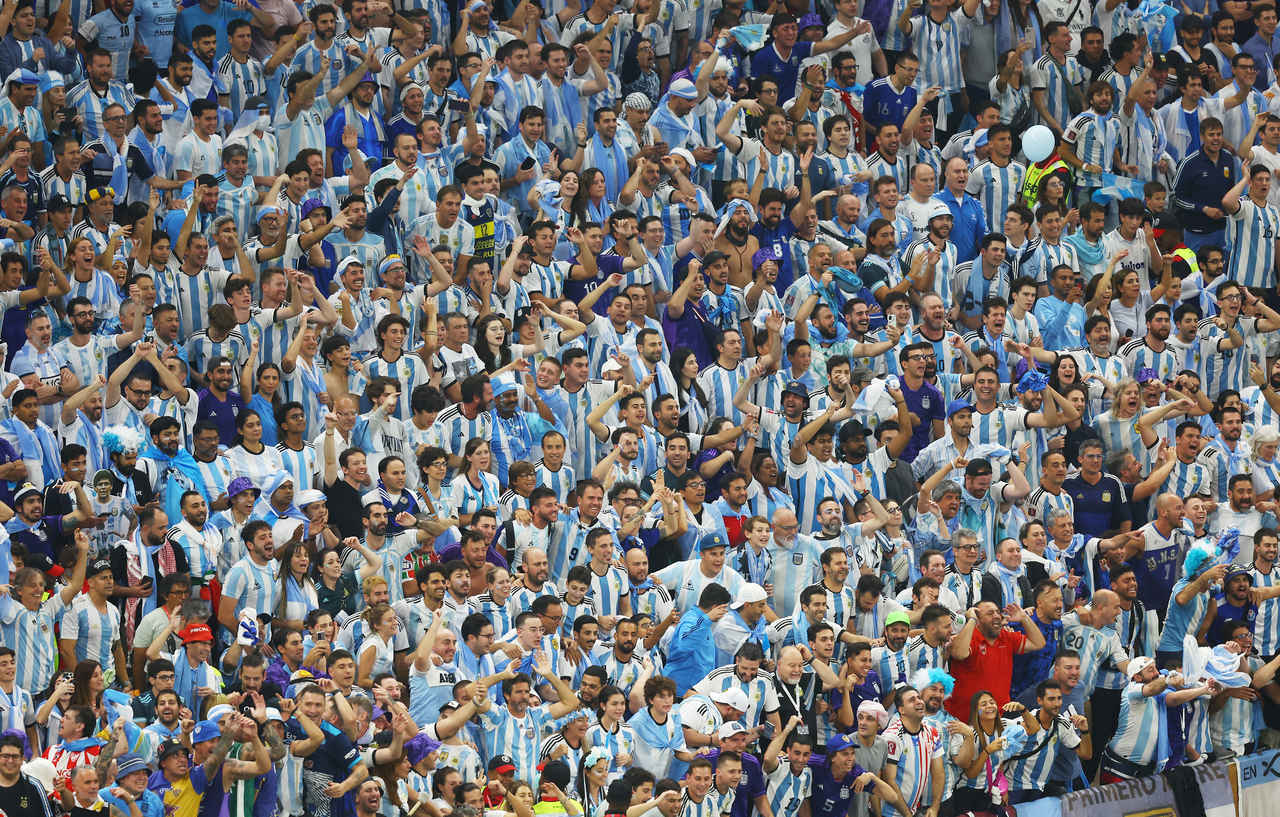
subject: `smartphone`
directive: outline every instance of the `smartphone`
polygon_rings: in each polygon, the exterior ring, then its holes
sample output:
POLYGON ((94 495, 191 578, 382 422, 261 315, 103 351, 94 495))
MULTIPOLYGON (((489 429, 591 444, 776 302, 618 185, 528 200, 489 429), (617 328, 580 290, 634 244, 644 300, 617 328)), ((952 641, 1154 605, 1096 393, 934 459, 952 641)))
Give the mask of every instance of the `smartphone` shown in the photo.
POLYGON ((466 112, 471 107, 467 100, 456 98, 451 98, 448 102, 448 109, 455 112, 466 112))
POLYGON ((897 326, 897 322, 896 315, 890 314, 887 318, 887 324, 889 327, 896 328, 897 326))
POLYGON ((519 169, 524 170, 532 169, 536 165, 536 161, 532 156, 528 157, 520 164, 519 169))
POLYGON ((72 681, 74 677, 73 673, 69 672, 63 672, 60 676, 60 680, 68 681, 72 681))

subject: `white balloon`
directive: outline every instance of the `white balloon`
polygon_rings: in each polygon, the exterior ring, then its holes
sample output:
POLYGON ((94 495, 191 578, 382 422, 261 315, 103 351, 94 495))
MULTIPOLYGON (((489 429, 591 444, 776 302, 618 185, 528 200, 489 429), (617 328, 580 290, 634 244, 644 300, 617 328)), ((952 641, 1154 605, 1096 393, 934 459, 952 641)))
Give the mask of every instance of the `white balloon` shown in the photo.
POLYGON ((1034 125, 1023 134, 1022 145, 1023 153, 1030 162, 1039 162, 1051 156, 1057 144, 1053 132, 1045 125, 1034 125))

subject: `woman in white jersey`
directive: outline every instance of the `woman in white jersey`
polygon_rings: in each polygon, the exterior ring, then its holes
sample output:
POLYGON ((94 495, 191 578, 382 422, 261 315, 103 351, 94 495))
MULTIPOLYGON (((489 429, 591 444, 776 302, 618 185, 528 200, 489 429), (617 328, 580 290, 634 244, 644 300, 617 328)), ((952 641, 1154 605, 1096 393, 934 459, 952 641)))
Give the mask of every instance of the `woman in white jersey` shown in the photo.
POLYGON ((1119 451, 1130 451, 1141 462, 1145 461, 1145 448, 1136 427, 1141 405, 1140 390, 1136 380, 1126 379, 1116 385, 1116 397, 1110 408, 1097 416, 1094 425, 1105 446, 1108 456, 1119 451))
POLYGON ((1154 293, 1149 294, 1143 291, 1137 270, 1121 270, 1112 277, 1112 286, 1116 295, 1110 303, 1109 312, 1113 325, 1117 331, 1117 340, 1121 343, 1145 335, 1145 312, 1152 306, 1154 293))
POLYGON ((319 608, 318 597, 314 580, 310 576, 311 559, 305 540, 288 543, 279 555, 280 566, 279 571, 283 581, 285 592, 281 594, 276 616, 283 619, 292 626, 301 628, 308 612, 319 608))
MULTIPOLYGON (((1010 742, 1005 733, 1006 725, 997 702, 990 692, 984 690, 974 694, 971 704, 972 719, 970 723, 977 743, 977 751, 970 765, 962 769, 950 802, 953 810, 959 813, 966 811, 991 811, 993 796, 999 796, 995 778, 999 774, 1001 762, 1009 755, 1010 742)), ((1009 703, 1010 713, 1021 710, 1021 704, 1009 703)))
POLYGON ((488 472, 492 456, 488 441, 481 438, 473 438, 466 443, 464 450, 465 470, 457 475, 450 485, 451 504, 456 510, 459 523, 463 526, 469 525, 475 512, 483 508, 497 511, 501 489, 497 477, 488 472))
POLYGON ((237 433, 232 446, 225 454, 231 466, 233 477, 246 477, 257 485, 261 485, 267 477, 283 469, 283 464, 279 453, 275 448, 265 445, 263 438, 263 424, 257 412, 251 409, 246 409, 237 416, 235 421, 237 433))
POLYGON ((357 686, 371 690, 374 678, 381 674, 393 672, 394 666, 394 640, 399 628, 399 618, 387 603, 378 603, 368 608, 363 615, 368 631, 360 646, 357 664, 358 668, 357 686))

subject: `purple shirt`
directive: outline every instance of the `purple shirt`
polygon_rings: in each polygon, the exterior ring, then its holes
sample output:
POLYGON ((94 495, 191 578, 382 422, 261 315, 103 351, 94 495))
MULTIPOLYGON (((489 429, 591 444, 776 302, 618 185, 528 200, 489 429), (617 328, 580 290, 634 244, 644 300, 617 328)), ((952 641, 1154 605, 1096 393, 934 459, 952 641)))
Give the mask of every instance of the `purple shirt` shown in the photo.
POLYGON ((209 420, 217 426, 220 434, 220 442, 223 446, 230 447, 234 444, 236 434, 235 419, 245 408, 244 402, 237 392, 229 391, 226 400, 218 400, 207 387, 198 391, 198 404, 197 421, 209 420))
POLYGON ((905 461, 912 462, 922 448, 929 444, 931 437, 933 420, 944 420, 945 412, 943 396, 937 387, 924 380, 919 390, 914 391, 909 389, 905 381, 900 378, 900 388, 910 413, 919 420, 901 457, 905 461))

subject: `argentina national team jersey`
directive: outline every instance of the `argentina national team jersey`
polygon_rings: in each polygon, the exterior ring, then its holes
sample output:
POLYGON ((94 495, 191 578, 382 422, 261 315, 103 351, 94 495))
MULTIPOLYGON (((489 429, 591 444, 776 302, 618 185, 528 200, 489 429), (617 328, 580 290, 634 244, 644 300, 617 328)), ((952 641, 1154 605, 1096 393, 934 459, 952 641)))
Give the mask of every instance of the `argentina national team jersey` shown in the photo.
POLYGON ((1280 210, 1268 203, 1258 204, 1245 195, 1239 202, 1239 210, 1227 217, 1226 246, 1230 248, 1226 273, 1228 278, 1250 288, 1269 288, 1275 285, 1276 240, 1280 235, 1280 210))
POLYGON ((990 159, 977 165, 971 172, 965 191, 975 197, 982 206, 988 225, 1002 226, 1010 204, 1018 199, 1026 176, 1026 167, 1018 162, 1009 161, 1004 166, 1000 166, 990 159))
POLYGON ((962 69, 961 50, 969 29, 974 21, 961 6, 949 12, 941 22, 934 20, 930 12, 918 17, 911 18, 911 43, 916 54, 928 56, 920 61, 920 68, 916 81, 917 91, 936 86, 941 89, 943 96, 964 89, 964 79, 962 69))

